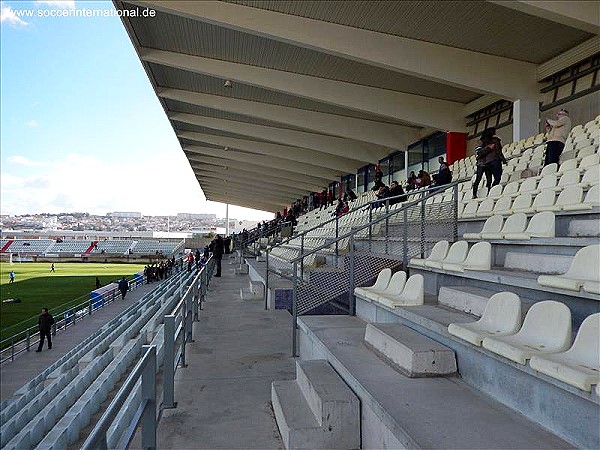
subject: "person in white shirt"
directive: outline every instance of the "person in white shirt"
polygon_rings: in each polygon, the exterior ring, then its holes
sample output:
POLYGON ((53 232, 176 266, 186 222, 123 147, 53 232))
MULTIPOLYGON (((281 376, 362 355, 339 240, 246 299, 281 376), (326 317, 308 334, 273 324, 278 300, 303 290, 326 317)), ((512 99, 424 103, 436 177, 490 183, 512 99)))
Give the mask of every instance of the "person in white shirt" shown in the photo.
POLYGON ((545 166, 552 163, 559 163, 560 156, 565 146, 566 140, 571 129, 571 120, 566 110, 562 109, 558 111, 556 120, 546 119, 547 141, 546 147, 545 166))

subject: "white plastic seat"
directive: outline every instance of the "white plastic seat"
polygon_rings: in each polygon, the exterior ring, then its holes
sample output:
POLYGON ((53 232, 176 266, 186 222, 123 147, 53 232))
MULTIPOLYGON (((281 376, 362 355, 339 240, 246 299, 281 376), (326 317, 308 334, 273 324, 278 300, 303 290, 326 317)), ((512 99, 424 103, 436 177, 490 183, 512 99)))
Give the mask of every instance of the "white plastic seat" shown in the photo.
POLYGON ((482 316, 478 321, 469 323, 451 323, 448 327, 449 333, 477 346, 481 346, 482 342, 486 337, 493 336, 502 336, 514 334, 520 329, 522 321, 521 304, 519 296, 511 292, 500 292, 491 296, 486 305, 482 316))
POLYGON ((577 160, 581 160, 588 156, 595 154, 597 151, 596 147, 593 145, 586 145, 585 147, 581 147, 577 150, 577 154, 576 158, 577 160))
POLYGON ((406 272, 402 271, 399 271, 393 274, 388 284, 384 289, 376 290, 372 290, 371 298, 377 299, 379 296, 384 294, 397 295, 401 293, 403 289, 406 282, 407 276, 406 272))
POLYGON ((523 326, 516 334, 504 336, 489 336, 484 338, 483 343, 484 348, 520 364, 526 364, 527 360, 535 355, 560 352, 564 351, 570 346, 572 338, 571 325, 571 313, 568 307, 562 303, 554 301, 541 301, 531 306, 524 320, 523 326))
POLYGON ((527 212, 532 211, 532 197, 531 193, 527 192, 523 193, 516 197, 511 208, 511 212, 527 212))
POLYGON ((425 260, 425 266, 431 268, 442 269, 444 263, 460 263, 464 261, 467 255, 468 251, 468 243, 465 241, 457 241, 451 245, 446 256, 443 260, 437 261, 433 261, 425 260))
POLYGON ((558 164, 556 163, 552 163, 543 167, 540 173, 536 178, 540 179, 547 175, 556 173, 558 170, 558 164))
POLYGON ((502 196, 496 201, 493 212, 494 215, 507 215, 511 214, 512 197, 508 196, 502 196))
POLYGON ((546 189, 538 193, 535 198, 532 205, 532 210, 539 212, 542 211, 550 211, 554 210, 554 206, 556 199, 556 192, 551 189, 546 189))
POLYGON ((485 200, 481 202, 477 210, 476 216, 479 217, 487 217, 491 215, 495 203, 494 199, 488 198, 485 199, 485 200))
POLYGON ((576 169, 574 169, 563 173, 561 177, 555 190, 561 190, 565 187, 569 185, 578 184, 580 181, 580 172, 576 169))
POLYGON ((600 185, 596 184, 589 189, 585 196, 583 202, 579 203, 575 203, 565 204, 562 209, 566 211, 581 210, 587 210, 592 209, 600 206, 600 185))
POLYGON ((569 209, 572 210, 576 210, 591 209, 592 207, 588 205, 584 205, 582 202, 583 196, 583 190, 580 186, 574 185, 570 185, 565 188, 559 195, 554 206, 554 211, 565 210, 569 209))
POLYGON ((540 192, 545 189, 553 189, 556 187, 558 178, 556 174, 548 174, 541 178, 537 187, 534 191, 536 194, 540 192))
POLYGON ((471 218, 476 217, 478 206, 479 208, 479 202, 476 200, 472 200, 467 203, 462 212, 461 218, 471 218))
POLYGON ((410 265, 422 267, 426 266, 426 261, 440 261, 446 257, 450 245, 447 240, 437 241, 428 257, 423 259, 419 258, 412 258, 410 261, 410 265))
POLYGON ((583 187, 588 187, 600 183, 600 165, 594 165, 587 168, 579 185, 583 187))
POLYGON ((482 239, 508 239, 505 237, 507 233, 508 234, 520 233, 524 232, 527 222, 527 218, 526 214, 522 213, 516 213, 509 216, 506 220, 503 226, 501 231, 494 233, 494 232, 483 234, 482 232, 482 239))
POLYGON ((530 361, 530 366, 537 371, 588 392, 592 391, 592 385, 600 383, 600 313, 589 315, 582 323, 572 346, 569 350, 556 354, 533 356, 530 361))
POLYGON ((550 287, 574 291, 579 291, 586 281, 596 282, 600 281, 600 244, 594 244, 580 249, 575 255, 567 272, 561 275, 540 275, 537 280, 538 284, 545 286, 550 287))
POLYGON ((577 169, 578 161, 576 158, 571 158, 573 159, 568 159, 563 162, 558 169, 556 173, 560 175, 565 172, 572 170, 577 169))
POLYGON ((381 291, 387 288, 388 285, 392 276, 391 268, 385 268, 380 271, 378 275, 375 283, 373 286, 359 287, 355 288, 355 293, 359 293, 363 291, 370 291, 372 290, 377 291, 381 291))
POLYGON ((589 168, 600 164, 600 154, 596 153, 595 153, 582 158, 579 164, 578 169, 580 172, 584 172, 589 168))
POLYGON ((509 240, 526 240, 532 237, 545 237, 543 238, 555 237, 555 216, 553 212, 549 211, 543 211, 535 214, 530 220, 526 230, 522 232, 507 232, 503 233, 503 238, 509 240))
POLYGON ((583 285, 583 290, 587 292, 596 294, 600 294, 600 281, 585 281, 583 285))
POLYGON ((464 233, 463 236, 464 239, 489 239, 482 236, 492 233, 499 233, 502 228, 503 222, 503 216, 499 215, 495 215, 488 218, 485 222, 482 229, 480 233, 464 233))
POLYGON ((504 188, 502 196, 504 197, 509 196, 514 196, 518 195, 519 186, 519 182, 509 182, 504 188))
POLYGON ((492 187, 488 193, 488 198, 496 199, 502 196, 503 186, 504 185, 499 184, 497 185, 492 187))
POLYGON ((445 270, 461 272, 465 270, 491 270, 491 244, 488 242, 478 242, 472 246, 464 260, 460 263, 452 262, 442 262, 442 268, 445 270))
POLYGON ((529 177, 524 179, 520 185, 519 190, 519 195, 523 193, 535 191, 537 187, 537 183, 538 181, 536 177, 529 177))
POLYGON ((391 308, 403 306, 413 306, 422 305, 424 302, 424 277, 420 274, 415 274, 410 276, 404 285, 400 294, 393 294, 387 291, 376 298, 378 302, 391 308))

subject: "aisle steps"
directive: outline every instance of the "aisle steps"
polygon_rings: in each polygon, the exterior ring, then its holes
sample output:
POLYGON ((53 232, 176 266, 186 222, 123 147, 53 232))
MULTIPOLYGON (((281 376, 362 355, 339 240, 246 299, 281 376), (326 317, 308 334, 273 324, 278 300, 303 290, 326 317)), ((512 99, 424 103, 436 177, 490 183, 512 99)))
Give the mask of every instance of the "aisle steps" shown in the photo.
POLYGON ((296 380, 272 382, 272 403, 277 423, 286 449, 310 448, 355 449, 360 448, 360 424, 359 401, 356 397, 327 361, 316 360, 312 361, 296 361, 296 380))

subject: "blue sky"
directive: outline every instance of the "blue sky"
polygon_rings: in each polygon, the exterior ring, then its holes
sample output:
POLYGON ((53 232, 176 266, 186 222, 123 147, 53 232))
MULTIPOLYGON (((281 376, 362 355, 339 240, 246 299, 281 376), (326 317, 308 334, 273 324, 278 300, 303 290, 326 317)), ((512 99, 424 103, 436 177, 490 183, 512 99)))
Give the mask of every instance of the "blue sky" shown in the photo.
MULTIPOLYGON (((49 15, 48 11, 82 9, 114 10, 111 1, 3 1, 0 32, 1 58, 0 114, 1 178, 0 206, 2 214, 79 211, 101 214, 112 211, 138 211, 150 215, 175 214, 179 212, 210 212, 224 218, 225 205, 206 201, 118 17, 40 17, 36 14, 49 15), (24 17, 20 10, 33 11, 33 17, 24 17)), ((230 217, 254 220, 270 218, 271 214, 235 207, 230 209, 230 217)))

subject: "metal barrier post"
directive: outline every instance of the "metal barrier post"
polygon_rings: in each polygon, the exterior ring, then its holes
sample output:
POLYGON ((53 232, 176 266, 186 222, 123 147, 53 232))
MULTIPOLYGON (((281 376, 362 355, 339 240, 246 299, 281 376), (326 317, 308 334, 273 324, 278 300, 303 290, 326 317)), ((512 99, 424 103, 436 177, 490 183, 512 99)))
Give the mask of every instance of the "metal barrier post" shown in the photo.
POLYGON ((193 342, 192 335, 192 322, 193 318, 192 313, 192 297, 194 291, 190 290, 185 300, 184 308, 185 308, 185 320, 186 342, 193 342))
POLYGON ((54 337, 56 334, 56 324, 53 324, 51 327, 51 332, 54 337))
MULTIPOLYGON (((301 246, 300 255, 301 257, 304 253, 304 238, 305 234, 302 234, 301 237, 301 246)), ((304 259, 303 256, 300 262, 300 273, 302 278, 303 278, 304 264, 304 259)))
POLYGON ((29 353, 30 350, 30 329, 27 329, 26 332, 26 348, 29 353))
POLYGON ((355 314, 355 299, 354 295, 355 281, 355 262, 354 239, 353 233, 350 237, 350 241, 349 243, 350 247, 349 264, 349 300, 349 315, 354 316, 355 314))
POLYGON ((174 400, 174 386, 175 344, 175 315, 166 315, 164 318, 164 358, 163 381, 163 408, 168 409, 175 408, 177 404, 174 400))
POLYGON ((266 251, 266 268, 265 283, 264 298, 264 302, 265 310, 269 309, 268 308, 268 300, 269 280, 269 248, 267 248, 266 251))
POLYGON ((293 318, 292 327, 292 356, 294 357, 298 356, 297 351, 297 260, 293 264, 293 283, 292 306, 292 314, 293 318))
POLYGON ((14 361, 15 352, 14 349, 14 339, 15 338, 11 339, 11 361, 14 361))
POLYGON ((369 208, 369 251, 371 251, 372 229, 372 225, 373 211, 373 203, 370 203, 369 208))
POLYGON ((150 357, 145 366, 142 373, 142 383, 141 387, 142 393, 142 403, 144 407, 141 419, 141 443, 143 449, 156 449, 156 436, 157 432, 156 411, 156 346, 142 346, 143 351, 150 350, 150 357))
POLYGON ((408 261, 408 220, 407 208, 405 208, 403 212, 403 270, 407 271, 408 261))
POLYGON ((88 315, 92 315, 93 311, 93 304, 92 299, 89 300, 88 311, 88 315))
POLYGON ((458 238, 458 227, 457 223, 458 219, 458 184, 453 185, 453 237, 453 241, 456 242, 458 238))
POLYGON ((335 244, 335 253, 337 257, 339 253, 339 246, 338 242, 340 242, 337 240, 339 237, 339 217, 336 213, 335 224, 335 236, 336 240, 335 244))
POLYGON ((425 244, 424 240, 425 236, 425 202, 424 198, 425 194, 424 194, 421 200, 421 204, 420 237, 420 257, 424 259, 425 249, 425 244))

